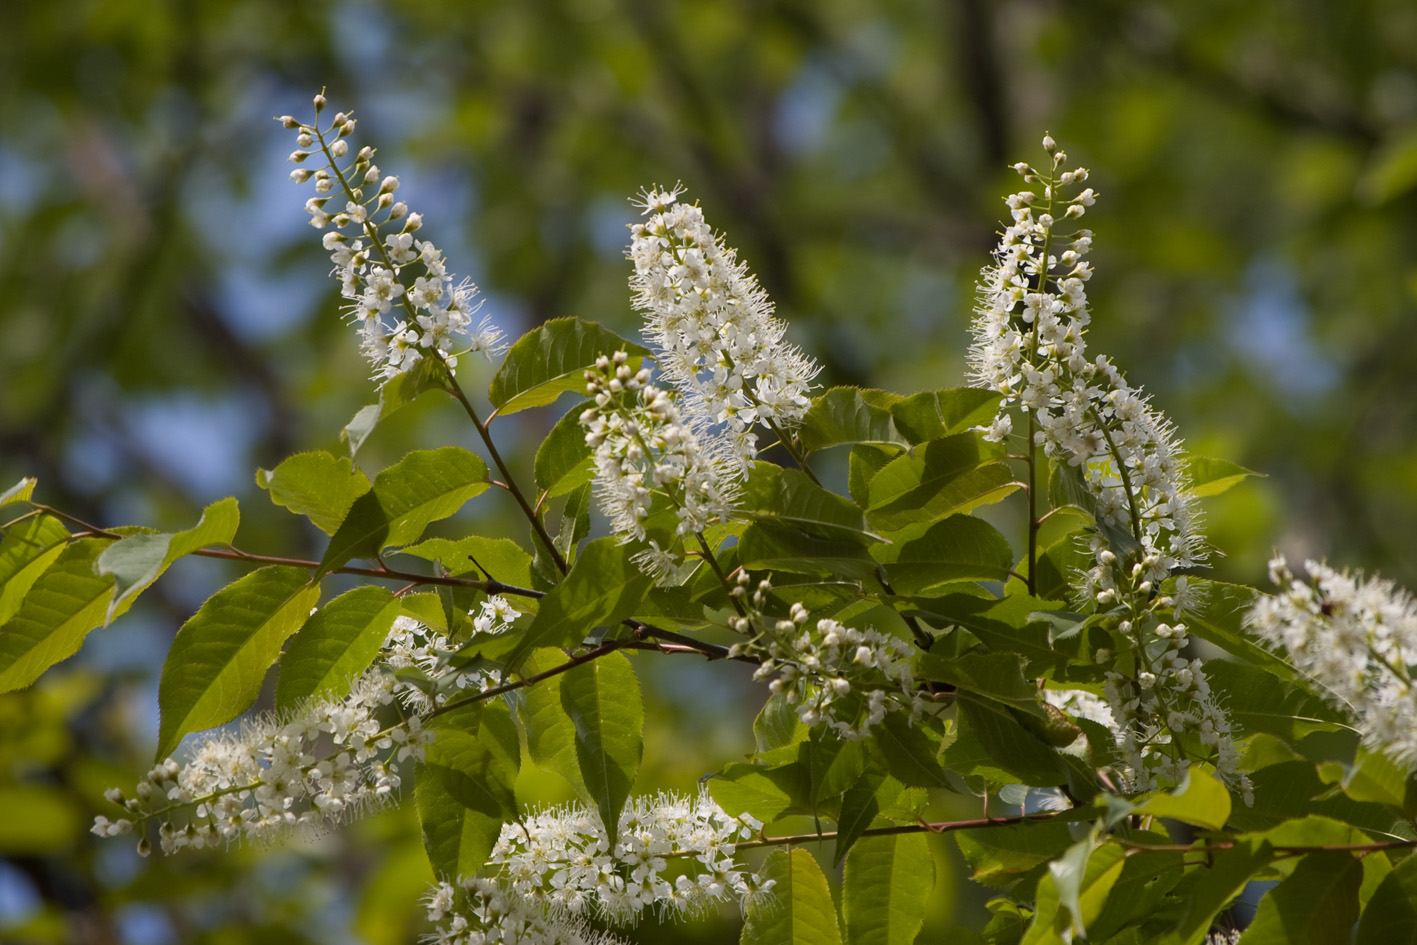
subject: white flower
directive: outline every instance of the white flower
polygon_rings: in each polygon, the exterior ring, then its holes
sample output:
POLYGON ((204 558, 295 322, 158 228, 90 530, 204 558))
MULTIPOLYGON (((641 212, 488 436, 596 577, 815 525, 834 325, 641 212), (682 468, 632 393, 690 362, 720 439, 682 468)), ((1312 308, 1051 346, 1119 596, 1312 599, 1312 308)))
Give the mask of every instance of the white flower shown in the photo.
POLYGON ((1385 579, 1356 577, 1312 561, 1305 562, 1308 581, 1296 579, 1282 556, 1270 562, 1270 575, 1281 590, 1273 597, 1261 597, 1246 616, 1246 625, 1272 646, 1283 647, 1296 667, 1311 675, 1337 703, 1352 708, 1367 744, 1411 768, 1417 767, 1417 692, 1412 683, 1412 668, 1417 662, 1417 601, 1385 579))
POLYGON ((414 369, 431 356, 452 370, 463 352, 480 352, 492 360, 501 352, 501 332, 484 320, 476 329, 470 327, 478 306, 472 302, 478 290, 469 280, 455 286, 440 253, 431 242, 413 238, 422 225, 421 215, 408 213, 406 205, 392 201, 399 182, 394 176, 381 178, 370 147, 362 149, 352 162, 342 168, 337 162, 348 150, 344 139, 329 140, 332 134, 346 135, 352 130, 353 119, 337 115, 346 119, 324 129, 309 125, 295 125, 300 139, 310 138, 327 147, 331 163, 313 174, 303 167, 290 177, 300 184, 313 177, 318 195, 305 203, 313 225, 322 229, 333 224, 339 229, 324 234, 324 246, 330 252, 343 297, 352 302, 345 311, 360 333, 362 350, 380 384, 414 369), (336 215, 328 212, 326 205, 336 181, 355 196, 336 215), (379 180, 378 193, 366 201, 359 184, 371 184, 379 180), (352 235, 339 232, 350 227, 352 235))
POLYGON ((794 346, 782 342, 786 325, 772 316, 773 305, 733 250, 711 232, 699 207, 678 202, 680 188, 669 190, 646 189, 639 204, 649 219, 631 226, 632 242, 628 255, 636 267, 630 282, 636 307, 647 315, 646 333, 656 347, 659 364, 685 397, 685 413, 696 430, 721 432, 727 439, 725 453, 735 460, 744 474, 756 451, 755 423, 787 429, 798 423, 809 405, 807 393, 819 367, 794 346))

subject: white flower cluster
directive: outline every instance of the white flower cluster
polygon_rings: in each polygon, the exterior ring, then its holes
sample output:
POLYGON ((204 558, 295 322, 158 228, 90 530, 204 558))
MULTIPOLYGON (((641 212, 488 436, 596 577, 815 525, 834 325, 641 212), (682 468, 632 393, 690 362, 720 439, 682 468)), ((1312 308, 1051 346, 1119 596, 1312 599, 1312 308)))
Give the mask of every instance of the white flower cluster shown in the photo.
POLYGON ((435 932, 424 939, 432 945, 623 945, 623 941, 607 933, 593 930, 582 919, 553 916, 508 889, 505 884, 494 879, 470 877, 461 879, 457 885, 443 881, 437 884, 427 900, 428 920, 435 925, 435 932))
MULTIPOLYGON (((677 536, 694 534, 713 524, 726 522, 732 513, 737 488, 724 473, 723 464, 702 447, 695 431, 683 421, 671 394, 649 383, 649 370, 631 371, 626 353, 620 350, 611 357, 602 356, 585 376, 594 405, 583 412, 578 420, 586 430, 585 441, 595 451, 596 487, 601 507, 622 542, 646 539, 645 521, 651 514, 657 496, 665 498, 678 515, 677 536)), ((635 558, 647 572, 662 577, 681 561, 672 548, 662 548, 652 540, 649 549, 635 558)))
MULTIPOLYGON (((907 712, 912 721, 918 719, 928 703, 916 685, 912 667, 913 646, 906 640, 874 629, 858 630, 826 617, 813 622, 801 602, 791 605, 789 619, 774 621, 761 613, 772 584, 763 578, 754 591, 745 615, 730 619, 731 629, 754 636, 750 641, 733 646, 734 655, 753 654, 762 658, 754 680, 771 679, 770 692, 784 695, 804 724, 810 727, 824 722, 843 739, 862 739, 892 711, 907 712)), ((750 578, 740 571, 734 595, 744 601, 750 578)))
MULTIPOLYGON (((522 904, 523 914, 529 906, 559 922, 594 916, 619 924, 633 922, 648 909, 669 916, 695 915, 717 902, 737 901, 741 907, 771 892, 772 881, 762 879, 735 859, 737 843, 754 839, 762 824, 748 816, 732 817, 722 810, 705 792, 692 799, 668 794, 631 799, 620 817, 616 839, 608 839, 598 812, 579 805, 554 809, 505 825, 488 863, 499 868, 498 882, 522 904)), ((490 930, 485 941, 517 941, 521 939, 490 937, 490 930)), ((474 888, 488 892, 479 882, 474 888)))
POLYGON ((1052 461, 1076 467, 1095 507, 1089 546, 1095 563, 1080 576, 1080 596, 1098 610, 1117 614, 1116 638, 1126 651, 1118 662, 1130 670, 1108 672, 1106 692, 1125 766, 1123 776, 1131 790, 1152 790, 1179 778, 1191 760, 1213 760, 1220 775, 1249 801, 1249 781, 1240 771, 1228 716, 1213 698, 1199 661, 1184 659, 1186 580, 1180 577, 1174 597, 1158 597, 1160 583, 1177 570, 1202 564, 1206 553, 1194 495, 1171 424, 1101 355, 1089 361, 1084 336, 1090 317, 1087 300, 1089 230, 1061 233, 1061 223, 1081 219, 1096 197, 1089 187, 1068 198, 1066 192, 1088 180, 1086 169, 1064 170, 1066 155, 1049 136, 1042 141, 1052 166, 1044 173, 1023 162, 1014 167, 1035 189, 1008 196, 1012 219, 994 253, 994 265, 985 270, 970 355, 973 380, 1003 395, 999 411, 985 438, 1000 441, 1012 433, 1012 408, 1027 414, 1032 440, 1052 461))
POLYGON ((1145 633, 1135 633, 1129 621, 1123 621, 1117 635, 1133 638, 1138 668, 1133 676, 1113 671, 1106 672, 1105 693, 1108 706, 1115 720, 1113 730, 1122 759, 1121 776, 1127 791, 1156 791, 1178 783, 1194 759, 1212 761, 1219 776, 1240 794, 1245 805, 1253 805, 1253 788, 1248 776, 1239 770, 1240 754, 1233 738, 1231 720, 1211 689, 1200 659, 1188 659, 1181 653, 1187 642, 1187 629, 1183 623, 1154 623, 1145 633))
MULTIPOLYGON (((1196 501, 1185 475, 1180 448, 1168 423, 1104 356, 1089 361, 1083 333, 1090 320, 1085 285, 1092 272, 1085 258, 1093 238, 1086 229, 1067 236, 1057 232, 1059 222, 1080 219, 1096 197, 1091 187, 1066 200, 1063 191, 1088 179, 1086 169, 1060 171, 1067 158, 1048 137, 1043 140, 1053 165, 1045 176, 1026 164, 1015 165, 1026 181, 1041 186, 1041 193, 1025 191, 1007 197, 1013 218, 994 253, 995 264, 984 271, 980 303, 973 326, 975 338, 970 350, 971 374, 976 383, 1004 394, 1000 410, 986 438, 1001 440, 1013 430, 1009 410, 1017 406, 1029 415, 1034 442, 1051 458, 1078 467, 1095 502, 1099 531, 1093 542, 1094 555, 1109 547, 1127 566, 1142 561, 1146 579, 1157 583, 1176 569, 1200 564, 1205 558, 1204 540, 1198 530, 1196 501), (1139 547, 1126 554, 1106 532, 1128 534, 1139 547)), ((1099 563, 1083 579, 1088 596, 1115 588, 1122 570, 1099 563)))
MULTIPOLYGON (((415 668, 424 676, 425 686, 401 680, 394 690, 405 706, 416 713, 427 713, 447 699, 449 694, 470 688, 478 689, 501 681, 480 670, 460 670, 449 662, 461 647, 407 615, 395 619, 383 650, 382 659, 390 669, 415 668)), ((506 630, 521 614, 504 597, 497 595, 480 602, 478 615, 472 617, 474 635, 497 634, 506 630)))
MULTIPOLYGON (((152 768, 130 798, 114 787, 106 795, 130 816, 111 821, 100 815, 92 828, 99 837, 130 833, 135 824, 158 818, 160 847, 166 853, 249 840, 267 840, 295 827, 324 827, 393 799, 402 784, 401 766, 410 759, 421 761, 434 734, 423 726, 423 717, 465 681, 446 664, 449 651, 437 634, 407 617, 396 618, 376 665, 351 682, 350 692, 341 698, 314 698, 284 719, 264 714, 246 722, 238 732, 219 732, 201 743, 184 765, 170 758, 152 768), (396 679, 393 670, 414 665, 443 688, 429 692, 396 679), (400 717, 396 703, 405 704, 413 713, 400 717)), ((496 633, 519 615, 500 597, 494 597, 483 603, 474 625, 496 633)), ((138 849, 148 850, 145 838, 138 849)))
POLYGON ((1413 686, 1412 667, 1417 664, 1417 604, 1410 594, 1379 578, 1363 579, 1312 561, 1305 562, 1308 581, 1297 579, 1282 556, 1270 562, 1270 577, 1280 589, 1274 597, 1261 597, 1247 615, 1247 625, 1269 644, 1283 647, 1296 667, 1312 676, 1340 703, 1353 709, 1366 744, 1411 768, 1417 767, 1417 689, 1413 686))
POLYGON ((298 167, 289 177, 298 184, 313 180, 316 194, 305 203, 311 225, 326 231, 323 242, 335 265, 350 319, 358 326, 362 349, 380 383, 412 370, 427 357, 436 357, 453 370, 461 353, 472 351, 494 357, 500 347, 501 333, 485 319, 474 329, 471 322, 480 304, 472 302, 478 288, 468 279, 455 286, 441 252, 432 242, 415 238, 423 219, 394 197, 399 185, 397 177, 383 176, 373 161, 374 149, 365 147, 342 168, 339 163, 348 155, 348 137, 355 128, 355 119, 345 113, 336 114, 329 125, 321 129, 318 116, 325 103, 323 95, 315 97, 317 122, 306 125, 287 115, 278 120, 297 133, 298 148, 289 159, 301 165, 318 153, 327 160, 323 168, 298 167))
POLYGON ((794 346, 782 342, 786 326, 773 316, 772 303, 741 261, 706 224, 700 207, 677 202, 681 189, 646 189, 638 203, 649 219, 631 226, 632 242, 628 255, 636 267, 630 283, 636 307, 647 315, 646 332, 657 349, 658 359, 667 376, 686 395, 686 414, 697 428, 722 430, 744 473, 757 450, 754 426, 760 422, 778 432, 799 422, 809 404, 806 394, 819 367, 794 346))

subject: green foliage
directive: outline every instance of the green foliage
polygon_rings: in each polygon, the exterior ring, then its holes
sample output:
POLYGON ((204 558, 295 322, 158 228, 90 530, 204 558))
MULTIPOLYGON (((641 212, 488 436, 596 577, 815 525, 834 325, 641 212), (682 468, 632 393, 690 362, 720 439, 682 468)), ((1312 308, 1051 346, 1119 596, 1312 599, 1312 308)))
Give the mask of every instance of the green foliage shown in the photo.
POLYGON ((212 596, 179 630, 163 668, 159 690, 160 726, 156 756, 159 761, 171 755, 184 735, 229 722, 252 706, 267 670, 276 660, 286 639, 301 627, 320 595, 320 588, 300 569, 272 566, 252 572, 212 596))
POLYGON ((520 338, 507 353, 489 388, 489 399, 497 414, 508 414, 528 408, 553 403, 563 392, 584 391, 584 372, 593 366, 598 357, 622 350, 635 356, 631 363, 637 368, 640 358, 650 353, 643 347, 628 341, 597 324, 574 318, 561 318, 548 321, 520 338))
POLYGON ((839 945, 841 938, 836 912, 826 878, 810 853, 802 849, 772 852, 762 869, 762 875, 776 883, 774 900, 749 908, 740 942, 745 945, 839 945))
POLYGON ((348 693, 351 681, 366 669, 376 658, 401 607, 400 602, 386 589, 374 586, 362 586, 351 590, 329 602, 309 617, 289 641, 281 658, 275 697, 276 711, 291 712, 304 700, 317 697, 340 698, 348 693))
POLYGON ((637 678, 629 662, 622 654, 614 653, 604 658, 578 666, 563 675, 560 687, 561 705, 574 727, 574 745, 581 781, 600 814, 608 836, 616 832, 623 807, 630 794, 644 751, 643 739, 644 711, 637 678))

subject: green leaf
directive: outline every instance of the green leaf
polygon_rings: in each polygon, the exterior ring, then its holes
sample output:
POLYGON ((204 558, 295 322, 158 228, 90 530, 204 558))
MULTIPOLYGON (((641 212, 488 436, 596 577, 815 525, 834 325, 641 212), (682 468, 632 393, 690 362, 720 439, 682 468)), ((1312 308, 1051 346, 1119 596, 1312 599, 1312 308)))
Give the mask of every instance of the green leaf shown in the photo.
POLYGON ((272 470, 258 469, 255 479, 258 486, 269 491, 272 503, 307 517, 326 534, 334 534, 355 501, 373 487, 364 473, 355 467, 349 458, 337 458, 326 451, 312 451, 291 455, 272 470))
POLYGON ((439 562, 451 575, 476 574, 480 577, 485 573, 493 579, 509 585, 526 588, 531 584, 532 556, 514 541, 506 538, 493 538, 475 535, 460 539, 432 538, 400 549, 399 553, 439 562))
POLYGON ((841 445, 862 443, 908 450, 912 444, 897 430, 890 411, 891 405, 901 398, 878 390, 865 391, 852 387, 835 387, 816 397, 802 419, 798 434, 802 447, 809 452, 841 445))
POLYGON ((889 531, 971 510, 980 505, 997 501, 1020 487, 1009 467, 997 461, 1002 455, 1002 447, 982 441, 976 434, 966 433, 928 442, 913 454, 899 456, 884 467, 871 479, 868 491, 868 518, 877 527, 889 531))
POLYGON ((1053 786, 1066 782, 1062 760, 1056 751, 1021 723, 1006 706, 973 696, 965 698, 962 692, 959 701, 959 716, 960 738, 946 751, 946 763, 954 768, 958 754, 971 739, 976 741, 996 767, 1011 774, 1022 783, 1039 786, 1053 786))
POLYGON ((109 604, 105 621, 109 622, 141 592, 153 583, 177 559, 205 547, 213 545, 229 545, 234 538, 240 521, 237 499, 228 497, 206 507, 197 525, 190 529, 175 533, 138 533, 126 537, 106 548, 95 563, 99 574, 113 576, 115 583, 115 594, 109 604))
POLYGON ((759 874, 775 883, 772 896, 756 900, 748 909, 740 940, 741 945, 840 945, 841 938, 831 893, 825 877, 812 855, 804 849, 797 848, 789 851, 778 850, 768 856, 759 874))
POLYGON ((320 590, 302 569, 273 566, 254 571, 211 596, 179 630, 162 669, 159 690, 160 725, 157 760, 170 756, 185 734, 227 723, 250 707, 258 694, 266 671, 276 659, 285 640, 300 627, 319 598, 320 590))
POLYGON ((386 381, 380 391, 380 402, 362 408, 341 432, 341 439, 347 442, 351 459, 371 434, 378 424, 422 394, 432 390, 443 390, 446 382, 446 368, 439 359, 423 359, 413 370, 396 376, 386 381))
POLYGON ((593 367, 597 358, 623 350, 632 356, 629 363, 632 369, 638 369, 640 359, 650 353, 645 347, 626 340, 597 324, 574 318, 552 319, 521 337, 511 348, 490 384, 489 399, 497 414, 507 414, 531 407, 552 403, 565 391, 585 391, 584 372, 593 367))
POLYGON ((435 736, 427 751, 426 766, 440 781, 448 794, 463 806, 500 822, 514 819, 518 814, 514 785, 520 766, 519 736, 506 703, 493 699, 460 707, 435 718, 428 726, 435 736))
POLYGON ((1243 835, 1234 839, 1234 847, 1209 854, 1209 868, 1191 872, 1175 891, 1185 905, 1174 927, 1155 941, 1160 945, 1199 945, 1211 927, 1216 914, 1235 898, 1254 874, 1268 865, 1275 858, 1269 843, 1253 837, 1243 835))
POLYGON ((1319 815, 1343 821, 1370 833, 1391 835, 1399 823, 1397 815, 1386 807, 1376 804, 1357 802, 1330 788, 1321 781, 1312 762, 1305 760, 1295 760, 1273 764, 1251 773, 1255 802, 1253 806, 1239 806, 1232 809, 1229 827, 1242 830, 1270 829, 1292 818, 1319 815))
POLYGON ((1283 739, 1292 746, 1311 732, 1330 729, 1345 722, 1344 714, 1318 697, 1277 677, 1265 669, 1228 660, 1206 661, 1203 667, 1212 690, 1226 694, 1226 708, 1237 730, 1248 734, 1267 733, 1283 739))
POLYGON ((634 782, 643 754, 644 709, 637 678, 628 659, 622 653, 614 652, 576 667, 561 676, 561 703, 575 726, 575 748, 582 779, 600 814, 608 837, 617 836, 620 814, 634 782))
POLYGON ((280 662, 275 695, 276 712, 292 711, 304 700, 319 696, 337 699, 347 694, 351 682, 372 664, 402 608, 401 602, 384 587, 362 586, 346 592, 315 612, 291 639, 280 662))
POLYGON ((1195 826, 1216 831, 1222 830, 1229 819, 1231 810, 1231 799, 1227 790, 1215 775, 1202 766, 1194 765, 1188 769, 1179 786, 1172 792, 1152 795, 1137 805, 1135 813, 1173 819, 1195 826))
POLYGON ((601 538, 587 544, 564 579, 542 599, 540 609, 523 635, 519 646, 507 659, 508 669, 514 668, 534 649, 545 646, 568 646, 580 643, 595 627, 617 623, 632 613, 653 583, 630 559, 632 550, 610 538, 601 538))
POLYGON ((1039 714, 1039 689, 1024 677, 1022 659, 1016 654, 997 652, 971 652, 955 658, 946 659, 931 653, 924 654, 920 659, 920 674, 925 678, 950 684, 959 689, 987 696, 991 699, 1039 714))
POLYGON ((1066 661, 1050 640, 1049 625, 1035 614, 1058 608, 1058 604, 1019 594, 999 599, 961 593, 935 598, 897 599, 904 608, 942 626, 957 626, 966 629, 993 651, 1020 653, 1028 659, 1027 675, 1031 677, 1042 675, 1066 661))
POLYGON ((503 821, 460 804, 432 771, 421 765, 415 774, 415 798, 424 845, 435 874, 442 879, 453 883, 459 877, 475 875, 487 860, 500 834, 503 821))
POLYGON ((798 744, 798 759, 808 776, 809 796, 814 808, 823 801, 841 795, 860 778, 864 770, 865 760, 864 748, 859 741, 845 741, 824 727, 813 732, 810 738, 798 744))
POLYGON ((754 720, 753 727, 757 751, 761 753, 784 747, 806 736, 807 729, 801 723, 794 706, 788 702, 785 694, 779 693, 770 696, 754 720))
POLYGON ((60 520, 50 515, 38 515, 19 522, 6 529, 0 544, 0 627, 18 612, 22 602, 31 588, 64 551, 69 534, 60 520))
POLYGON ((1309 854, 1300 860, 1289 877, 1282 881, 1261 899, 1254 921, 1241 938, 1245 945, 1346 945, 1351 941, 1354 924, 1359 918, 1358 892, 1362 881, 1363 868, 1359 860, 1350 853, 1329 851, 1309 854))
POLYGON ((897 427, 910 441, 916 444, 964 432, 972 427, 991 424, 997 413, 1000 396, 997 392, 978 388, 955 388, 917 394, 891 405, 891 411, 897 427))
POLYGON ((707 780, 706 785, 715 802, 732 816, 740 816, 745 813, 766 824, 774 821, 795 804, 794 795, 806 792, 806 777, 799 764, 771 767, 741 763, 730 764, 707 780))
POLYGON ((989 886, 1005 886, 1042 864, 1058 858, 1073 842, 1067 824, 1051 821, 1026 821, 1015 825, 962 831, 955 835, 962 854, 973 871, 971 879, 989 886))
POLYGON ((854 785, 842 795, 839 814, 837 818, 838 829, 833 849, 833 865, 839 865, 866 829, 870 828, 884 808, 889 806, 904 788, 899 781, 887 775, 874 765, 869 765, 854 785))
POLYGON ((934 864, 925 834, 916 834, 863 838, 847 854, 842 890, 842 906, 848 941, 852 945, 910 945, 922 927, 929 895, 934 885, 934 864))
POLYGON ((1417 945, 1417 856, 1410 856, 1396 867, 1383 879, 1369 901, 1358 924, 1354 945, 1417 945))
MULTIPOLYGON (((1183 876, 1183 854, 1173 851, 1136 853, 1126 856, 1121 874, 1114 883, 1101 912, 1087 924, 1090 941, 1109 942, 1123 928, 1152 920, 1161 903, 1183 876)), ((1167 835, 1138 831, 1128 835, 1139 842, 1166 844, 1171 840, 1167 835)))
POLYGON ((1071 847, 1061 858, 1050 863, 1048 873, 1039 881, 1034 921, 1023 939, 1023 945, 1062 945, 1084 935, 1086 927, 1101 913, 1111 889, 1122 874, 1126 853, 1119 844, 1107 843, 1094 847, 1095 841, 1088 837, 1071 847))
POLYGON ((740 500, 740 508, 759 521, 768 520, 793 528, 809 536, 831 539, 840 539, 865 543, 880 540, 866 529, 863 513, 855 504, 822 488, 800 471, 781 468, 769 463, 758 462, 753 465, 740 500))
POLYGON ((0 628, 0 693, 28 686, 50 667, 76 653, 89 632, 103 624, 113 586, 112 578, 95 574, 94 565, 100 553, 110 542, 104 539, 84 539, 68 544, 44 573, 35 581, 12 618, 0 628))
MULTIPOLYGON (((528 749, 533 761, 539 766, 562 777, 582 798, 589 799, 589 794, 581 775, 576 746, 576 726, 563 706, 561 695, 562 675, 555 675, 542 680, 524 690, 525 695, 520 708, 528 749)), ((560 650, 553 648, 533 650, 522 669, 527 677, 543 673, 565 663, 568 659, 560 650)))
POLYGON ((0 507, 19 502, 30 502, 38 480, 33 477, 23 477, 14 485, 6 489, 0 496, 0 507))
POLYGON ((869 500, 869 483, 880 470, 889 463, 896 454, 885 449, 866 445, 856 445, 850 450, 848 464, 848 493, 859 506, 865 507, 869 500))
POLYGON ((319 570, 320 577, 355 557, 371 557, 385 547, 407 545, 417 540, 430 523, 453 515, 471 498, 486 490, 490 484, 486 465, 481 458, 462 448, 450 446, 432 450, 414 451, 376 477, 372 490, 357 498, 332 538, 319 570))
POLYGON ((874 545, 871 553, 884 565, 888 581, 897 595, 927 595, 932 589, 961 581, 993 581, 1006 579, 1013 562, 1013 552, 1004 536, 983 520, 965 515, 955 515, 933 523, 917 537, 902 540, 903 533, 895 534, 895 543, 874 545))
POLYGON ((1187 456, 1185 462, 1185 474, 1190 486, 1189 492, 1198 497, 1209 497, 1222 494, 1249 477, 1264 477, 1265 475, 1226 460, 1196 456, 1187 456))
POLYGON ((1257 644, 1243 626, 1244 617, 1259 596, 1258 592, 1245 586, 1203 579, 1189 578, 1189 587, 1200 604, 1187 614, 1186 624, 1191 633, 1250 663, 1260 667, 1288 682, 1303 687, 1304 679, 1286 660, 1257 644))
POLYGON ((1381 205, 1404 195, 1417 187, 1417 129, 1409 124, 1390 132, 1375 150, 1355 187, 1358 194, 1368 205, 1381 205))
POLYGON ((571 408, 553 427, 536 451, 534 463, 534 480, 539 491, 550 497, 559 496, 593 480, 595 476, 594 453, 585 441, 585 431, 578 419, 590 402, 585 401, 571 408))
POLYGON ((908 787, 950 787, 938 757, 938 743, 931 740, 920 726, 911 724, 898 713, 888 713, 883 721, 873 731, 872 747, 878 751, 889 773, 908 787))
POLYGON ((742 567, 752 570, 769 570, 818 575, 842 576, 859 580, 875 577, 876 564, 863 544, 851 537, 822 537, 773 518, 765 518, 757 521, 744 530, 737 546, 742 567))

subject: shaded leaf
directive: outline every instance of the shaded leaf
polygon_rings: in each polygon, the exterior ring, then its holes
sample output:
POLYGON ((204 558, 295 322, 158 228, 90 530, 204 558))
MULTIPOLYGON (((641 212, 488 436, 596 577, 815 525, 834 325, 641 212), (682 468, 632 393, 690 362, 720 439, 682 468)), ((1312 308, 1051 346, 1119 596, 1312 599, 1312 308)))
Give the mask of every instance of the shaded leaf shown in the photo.
POLYGON ((889 409, 899 397, 880 390, 865 391, 852 387, 835 387, 816 397, 802 419, 798 434, 802 447, 809 452, 847 444, 868 444, 905 449, 910 447, 910 441, 898 431, 889 409))
POLYGON ((1359 913, 1358 893, 1362 880, 1363 869, 1360 861, 1350 853, 1329 851, 1309 854, 1300 860, 1291 874, 1262 897, 1254 920, 1242 937, 1242 945, 1330 945, 1350 942, 1359 913))
POLYGON ((904 538, 904 533, 897 533, 892 544, 879 544, 872 547, 872 555, 883 564, 892 589, 900 595, 927 595, 931 589, 963 581, 995 581, 1007 578, 1013 562, 1013 552, 1004 536, 983 520, 965 515, 955 515, 933 523, 917 537, 904 538))
POLYGON ((571 669, 561 676, 561 704, 575 727, 575 749, 582 780, 600 815, 608 836, 617 836, 620 814, 634 782, 643 754, 644 709, 637 678, 627 658, 622 653, 614 652, 571 669))
POLYGON ((1417 855, 1403 861, 1384 878, 1368 902, 1357 927, 1355 945, 1417 945, 1417 855))
POLYGON ((996 415, 1000 396, 997 392, 979 388, 955 388, 916 394, 891 405, 891 412, 899 430, 915 444, 964 432, 971 427, 990 424, 996 415))
POLYGON ((426 766, 440 781, 448 794, 461 805, 499 822, 513 819, 519 814, 513 786, 520 767, 519 737, 506 703, 493 699, 460 707, 436 718, 428 726, 436 735, 427 749, 426 766))
POLYGON ((585 430, 578 418, 591 402, 585 401, 571 408, 553 427, 536 451, 534 462, 534 480, 538 490, 551 497, 559 496, 593 480, 595 476, 594 452, 585 441, 585 430))
MULTIPOLYGON (((576 726, 561 702, 562 675, 556 675, 542 680, 527 688, 520 708, 529 752, 533 761, 539 766, 562 777, 581 797, 589 800, 589 794, 581 775, 576 746, 576 726)), ((554 647, 532 651, 523 667, 524 674, 529 677, 548 671, 566 662, 567 657, 554 647)))
POLYGON ((415 799, 424 846, 435 874, 441 879, 451 882, 462 876, 472 876, 485 864, 500 834, 503 821, 461 804, 432 771, 420 766, 415 775, 415 799))
POLYGON ((321 564, 319 574, 325 574, 354 557, 372 557, 385 547, 407 545, 417 540, 430 523, 454 515, 467 500, 489 488, 488 469, 481 458, 462 448, 450 446, 432 450, 414 451, 376 477, 372 490, 357 499, 333 536, 321 564))
POLYGON ((634 611, 653 583, 630 559, 633 550, 609 537, 587 543, 564 579, 543 598, 538 612, 522 636, 520 644, 507 659, 508 669, 514 669, 534 649, 545 646, 562 647, 580 643, 595 627, 617 623, 634 611))

